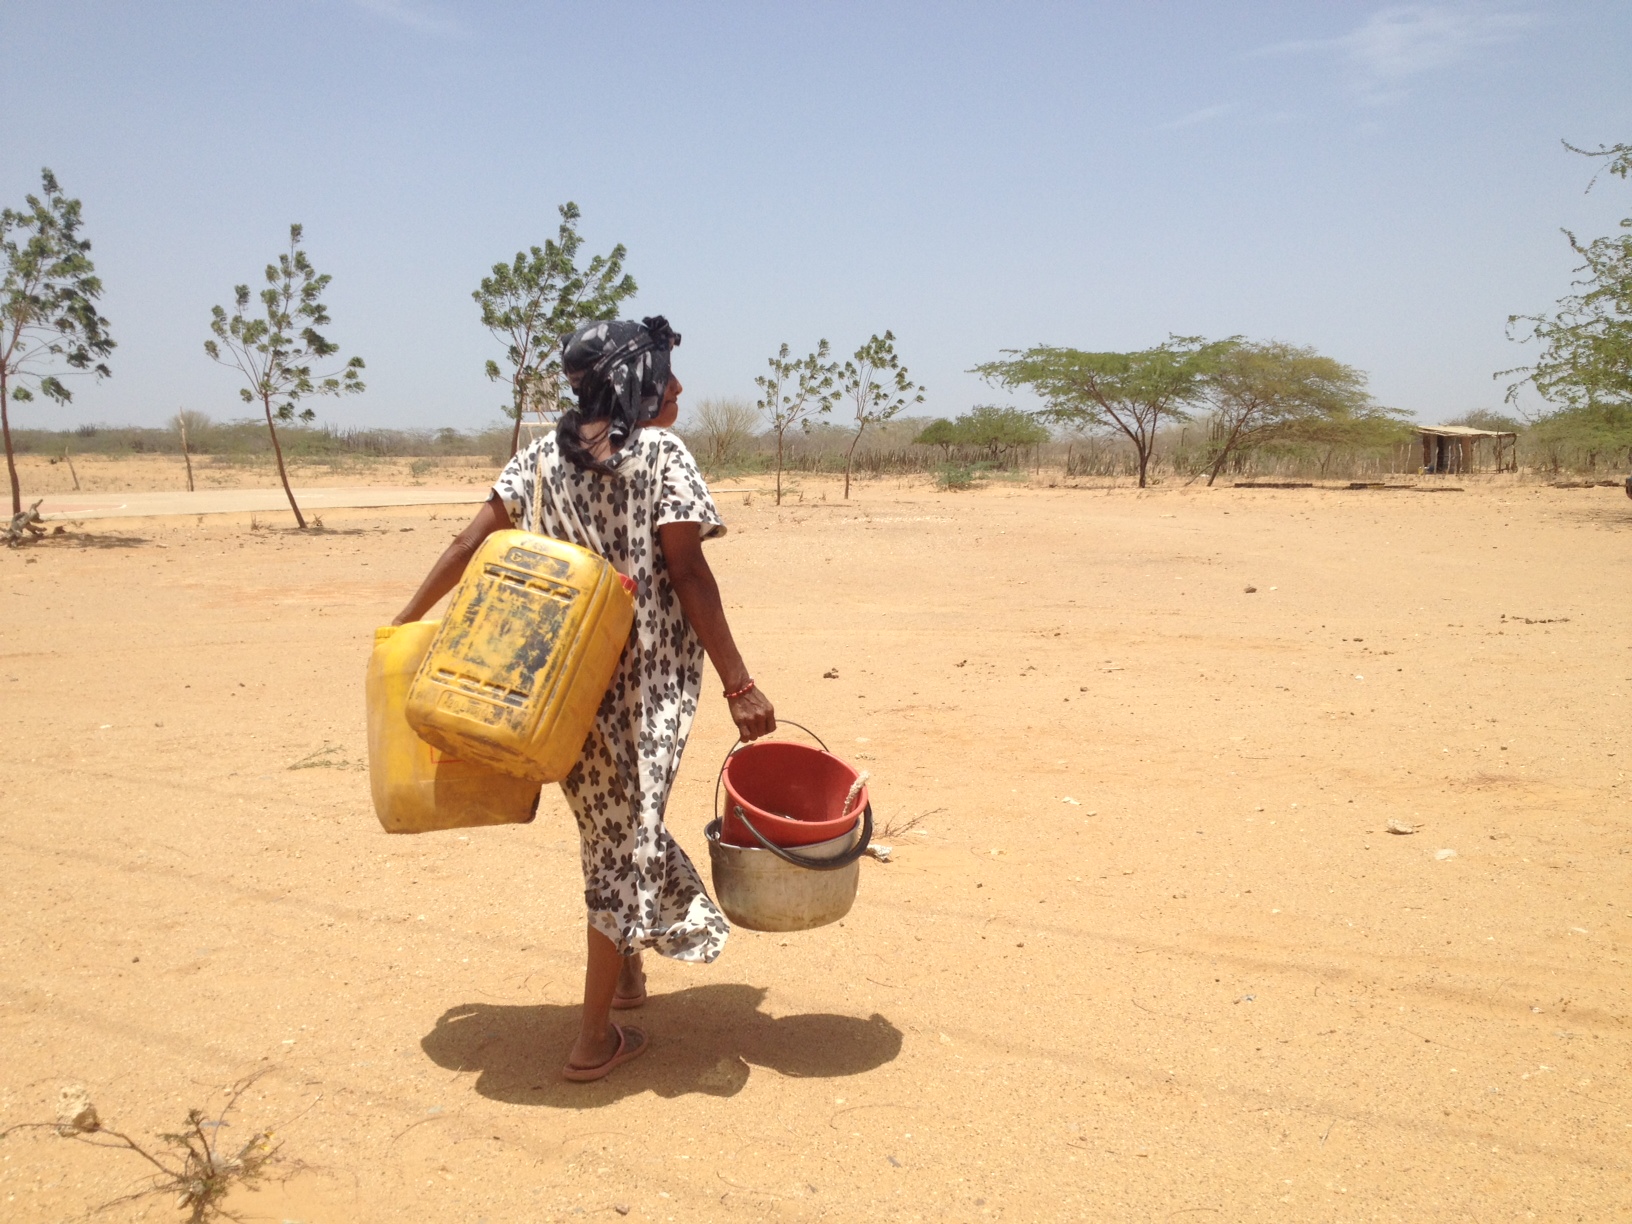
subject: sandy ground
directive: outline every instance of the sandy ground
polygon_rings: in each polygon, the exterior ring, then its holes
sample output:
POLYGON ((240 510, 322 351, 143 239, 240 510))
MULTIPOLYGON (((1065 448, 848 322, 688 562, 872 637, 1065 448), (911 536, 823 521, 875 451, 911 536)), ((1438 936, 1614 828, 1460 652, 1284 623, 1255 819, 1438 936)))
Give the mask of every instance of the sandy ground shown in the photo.
MULTIPOLYGON (((807 480, 803 500, 776 510, 763 495, 721 497, 733 534, 709 546, 744 653, 778 708, 872 771, 881 821, 922 820, 886 864, 864 861, 860 899, 844 924, 787 937, 738 931, 715 966, 653 965, 649 1055, 593 1087, 558 1080, 581 986, 582 916, 575 833, 553 791, 534 825, 397 839, 379 832, 367 797, 361 681, 371 630, 395 612, 465 511, 333 512, 322 534, 250 528, 248 516, 107 523, 0 556, 0 841, 0 1120, 50 1119, 61 1084, 84 1082, 106 1121, 141 1136, 170 1129, 240 1076, 262 1072, 222 1135, 276 1128, 286 1179, 232 1200, 252 1220, 623 1220, 1632 1220, 1632 806, 1631 505, 1619 491, 1482 484, 1459 493, 1233 490, 1095 491, 997 485, 958 495, 891 481, 861 486, 852 503, 807 480)), ((63 1221, 142 1185, 137 1159, 30 1132, 0 1142, 0 1216, 63 1221)), ((698 859, 715 770, 732 737, 722 701, 704 703, 669 822, 698 859)), ((174 1219, 169 1203, 149 1199, 98 1218, 174 1219)))

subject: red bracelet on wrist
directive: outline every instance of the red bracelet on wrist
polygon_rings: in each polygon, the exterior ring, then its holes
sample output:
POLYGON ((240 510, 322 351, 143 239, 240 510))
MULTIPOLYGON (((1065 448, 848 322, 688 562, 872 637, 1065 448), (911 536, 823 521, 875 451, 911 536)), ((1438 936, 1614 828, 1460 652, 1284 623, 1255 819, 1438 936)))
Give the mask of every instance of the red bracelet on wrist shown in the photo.
POLYGON ((753 679, 749 678, 743 686, 735 691, 724 692, 723 695, 726 700, 734 700, 746 695, 755 689, 756 685, 753 679))

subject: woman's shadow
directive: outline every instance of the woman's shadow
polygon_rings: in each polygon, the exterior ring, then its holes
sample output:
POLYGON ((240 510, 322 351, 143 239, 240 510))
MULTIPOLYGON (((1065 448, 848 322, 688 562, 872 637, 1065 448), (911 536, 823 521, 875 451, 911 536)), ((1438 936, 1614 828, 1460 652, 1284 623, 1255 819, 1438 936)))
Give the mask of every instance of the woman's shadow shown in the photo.
POLYGON ((878 1013, 865 1020, 831 1013, 770 1017, 759 1010, 767 991, 742 984, 718 984, 655 995, 639 1012, 613 1013, 617 1023, 634 1023, 646 1033, 652 1049, 602 1081, 588 1086, 563 1081, 559 1073, 577 1033, 580 1008, 575 1005, 509 1006, 470 1002, 447 1010, 421 1045, 436 1064, 460 1072, 478 1072, 474 1090, 482 1096, 507 1103, 576 1108, 600 1106, 627 1095, 651 1090, 664 1098, 694 1093, 731 1097, 747 1082, 750 1062, 792 1077, 831 1077, 861 1074, 896 1058, 903 1034, 878 1013))

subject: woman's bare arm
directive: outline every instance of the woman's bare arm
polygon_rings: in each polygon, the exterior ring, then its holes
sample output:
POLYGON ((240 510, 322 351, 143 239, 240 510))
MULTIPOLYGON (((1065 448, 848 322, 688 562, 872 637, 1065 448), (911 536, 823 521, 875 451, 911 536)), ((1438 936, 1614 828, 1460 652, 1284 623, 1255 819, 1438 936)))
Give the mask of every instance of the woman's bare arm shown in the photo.
MULTIPOLYGON (((687 619, 701 641, 728 693, 741 689, 751 677, 736 646, 721 604, 718 587, 701 546, 701 525, 695 521, 661 525, 657 532, 670 578, 687 619)), ((750 741, 776 730, 774 709, 769 699, 756 687, 742 696, 729 700, 730 713, 744 741, 750 741)))
POLYGON ((436 562, 418 590, 391 624, 398 625, 421 619, 460 581, 471 558, 484 540, 495 530, 509 529, 512 525, 502 500, 495 493, 478 511, 471 523, 456 537, 436 562))

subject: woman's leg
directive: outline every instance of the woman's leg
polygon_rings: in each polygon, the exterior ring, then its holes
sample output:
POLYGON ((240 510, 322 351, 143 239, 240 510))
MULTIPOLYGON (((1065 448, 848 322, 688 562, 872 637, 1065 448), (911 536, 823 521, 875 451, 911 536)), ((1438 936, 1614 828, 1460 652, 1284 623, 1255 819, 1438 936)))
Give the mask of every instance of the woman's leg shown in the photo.
POLYGON ((644 1000, 646 993, 646 984, 641 954, 636 952, 623 957, 615 993, 615 1000, 644 1000))
MULTIPOLYGON (((611 1026, 609 1017, 611 1002, 626 961, 612 941, 589 925, 585 987, 580 1033, 569 1056, 569 1065, 582 1069, 602 1065, 617 1052, 619 1041, 611 1026)), ((635 1030, 628 1030, 631 1040, 638 1040, 635 1030)))

